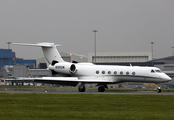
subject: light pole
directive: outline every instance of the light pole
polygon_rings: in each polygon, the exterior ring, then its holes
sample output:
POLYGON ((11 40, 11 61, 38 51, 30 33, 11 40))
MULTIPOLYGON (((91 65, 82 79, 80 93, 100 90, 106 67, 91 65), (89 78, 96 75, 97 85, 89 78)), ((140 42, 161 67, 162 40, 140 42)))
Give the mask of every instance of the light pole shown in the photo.
POLYGON ((154 42, 151 42, 152 48, 152 67, 153 65, 153 46, 154 42))
POLYGON ((11 42, 7 42, 8 46, 9 54, 9 60, 8 58, 9 65, 10 67, 10 46, 11 42))
POLYGON ((172 56, 174 56, 174 46, 170 48, 172 48, 172 56))
POLYGON ((152 61, 153 59, 153 46, 154 42, 151 42, 152 48, 152 61))
POLYGON ((96 62, 96 32, 99 32, 96 30, 92 31, 94 32, 94 44, 95 56, 95 64, 96 62))

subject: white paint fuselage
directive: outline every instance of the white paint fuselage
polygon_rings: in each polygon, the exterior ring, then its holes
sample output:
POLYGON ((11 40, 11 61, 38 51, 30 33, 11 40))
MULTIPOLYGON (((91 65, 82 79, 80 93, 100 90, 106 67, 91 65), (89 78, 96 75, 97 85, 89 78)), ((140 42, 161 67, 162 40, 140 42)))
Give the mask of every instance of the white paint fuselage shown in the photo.
POLYGON ((148 67, 130 66, 120 66, 102 65, 95 65, 91 63, 78 63, 74 64, 74 63, 68 63, 68 62, 61 64, 62 63, 58 63, 53 66, 50 65, 48 69, 53 70, 59 73, 70 75, 73 77, 77 77, 83 80, 89 79, 102 80, 108 80, 109 83, 113 83, 130 82, 135 82, 154 83, 161 83, 170 81, 171 79, 169 76, 162 72, 161 71, 159 68, 153 67, 148 67), (75 65, 76 69, 77 70, 73 73, 69 72, 70 66, 73 64, 75 65), (153 71, 155 72, 152 72, 153 71))

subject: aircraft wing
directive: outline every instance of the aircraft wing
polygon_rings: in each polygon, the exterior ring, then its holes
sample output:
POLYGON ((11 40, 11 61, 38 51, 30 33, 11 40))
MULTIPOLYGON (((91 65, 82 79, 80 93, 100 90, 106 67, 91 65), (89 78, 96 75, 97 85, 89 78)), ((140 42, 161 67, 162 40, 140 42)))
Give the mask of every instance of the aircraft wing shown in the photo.
POLYGON ((88 83, 108 83, 112 82, 107 79, 101 79, 103 80, 92 78, 86 78, 70 77, 42 77, 40 78, 25 78, 25 80, 33 80, 34 82, 41 83, 55 84, 66 85, 76 86, 79 82, 88 83))

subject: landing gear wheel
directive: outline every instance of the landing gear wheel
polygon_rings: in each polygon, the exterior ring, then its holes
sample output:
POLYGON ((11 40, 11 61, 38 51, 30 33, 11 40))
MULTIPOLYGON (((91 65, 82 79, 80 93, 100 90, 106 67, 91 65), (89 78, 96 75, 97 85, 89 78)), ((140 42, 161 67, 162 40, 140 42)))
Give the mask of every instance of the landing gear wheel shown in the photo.
POLYGON ((80 91, 78 92, 85 92, 85 86, 79 86, 78 90, 80 91))
POLYGON ((161 93, 161 89, 157 89, 157 93, 161 93))
POLYGON ((105 87, 103 86, 99 86, 98 89, 99 92, 104 92, 105 91, 105 87))
POLYGON ((161 91, 161 87, 156 84, 157 89, 157 93, 161 93, 162 89, 161 91))

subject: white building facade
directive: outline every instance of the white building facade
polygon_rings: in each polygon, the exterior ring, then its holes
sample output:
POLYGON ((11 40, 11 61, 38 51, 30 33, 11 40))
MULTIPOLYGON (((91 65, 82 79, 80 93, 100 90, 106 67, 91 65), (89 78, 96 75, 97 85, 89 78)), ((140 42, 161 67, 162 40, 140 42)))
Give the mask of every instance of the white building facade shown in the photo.
MULTIPOLYGON (((107 63, 105 62, 109 63, 124 62, 145 62, 151 60, 152 60, 152 53, 150 52, 97 52, 96 55, 96 63, 107 63)), ((93 62, 94 64, 95 60, 95 56, 94 53, 88 53, 88 62, 93 62)))

